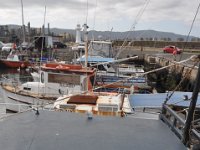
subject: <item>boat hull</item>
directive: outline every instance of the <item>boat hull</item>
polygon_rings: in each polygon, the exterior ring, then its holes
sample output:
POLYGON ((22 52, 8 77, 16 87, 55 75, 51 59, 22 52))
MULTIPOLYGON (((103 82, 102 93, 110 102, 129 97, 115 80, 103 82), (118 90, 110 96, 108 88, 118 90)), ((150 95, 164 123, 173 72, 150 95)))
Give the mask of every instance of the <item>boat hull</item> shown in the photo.
POLYGON ((26 61, 14 61, 6 60, 2 59, 1 61, 0 59, 1 64, 6 67, 11 68, 25 68, 29 66, 31 66, 30 62, 26 61))
POLYGON ((22 112, 34 107, 41 107, 47 105, 51 103, 53 103, 54 100, 48 100, 47 98, 42 99, 40 98, 23 95, 9 91, 3 88, 2 87, 3 94, 3 98, 5 103, 6 109, 6 110, 14 112, 22 112))

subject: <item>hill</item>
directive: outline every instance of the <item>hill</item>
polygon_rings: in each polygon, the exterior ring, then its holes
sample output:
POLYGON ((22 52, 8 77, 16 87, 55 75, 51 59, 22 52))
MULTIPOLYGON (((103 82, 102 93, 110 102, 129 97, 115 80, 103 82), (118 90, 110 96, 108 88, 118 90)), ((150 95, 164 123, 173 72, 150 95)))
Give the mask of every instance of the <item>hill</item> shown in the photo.
MULTIPOLYGON (((109 39, 114 40, 122 40, 126 39, 135 40, 157 40, 155 39, 160 40, 177 41, 177 39, 181 40, 185 40, 187 36, 169 32, 165 32, 152 30, 140 30, 134 31, 120 32, 102 31, 96 31, 90 30, 89 33, 89 39, 92 39, 94 36, 94 40, 95 39, 101 38, 105 40, 109 39)), ((51 28, 50 31, 57 35, 60 34, 64 33, 68 33, 74 35, 75 37, 76 31, 73 29, 67 29, 55 28, 51 28)), ((9 30, 10 29, 14 29, 21 28, 21 26, 17 25, 8 25, 9 30)), ((196 38, 198 37, 190 36, 189 40, 191 40, 192 38, 196 38)), ((47 32, 47 29, 46 30, 47 32)))

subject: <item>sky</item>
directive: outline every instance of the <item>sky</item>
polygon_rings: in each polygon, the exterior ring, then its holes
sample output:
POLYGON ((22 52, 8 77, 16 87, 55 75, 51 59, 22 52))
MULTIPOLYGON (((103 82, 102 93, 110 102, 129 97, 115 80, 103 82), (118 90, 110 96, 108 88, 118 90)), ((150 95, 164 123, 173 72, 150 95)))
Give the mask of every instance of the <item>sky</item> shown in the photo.
MULTIPOLYGON (((23 0, 24 16, 24 20, 26 25, 29 21, 32 27, 41 27, 45 23, 46 28, 48 23, 50 23, 50 27, 62 28, 67 29, 74 29, 78 23, 82 25, 87 22, 89 30, 108 31, 115 31, 144 30, 150 29, 160 31, 177 33, 178 34, 186 35, 188 34, 198 6, 200 2, 200 0, 91 0, 93 1, 85 0, 23 0), (45 13, 45 5, 46 7, 46 16, 45 13)), ((21 0, 8 0, 3 2, 0 6, 0 25, 11 24, 16 24, 21 25, 22 23, 21 0)), ((200 37, 200 15, 198 12, 191 34, 192 35, 200 37)))

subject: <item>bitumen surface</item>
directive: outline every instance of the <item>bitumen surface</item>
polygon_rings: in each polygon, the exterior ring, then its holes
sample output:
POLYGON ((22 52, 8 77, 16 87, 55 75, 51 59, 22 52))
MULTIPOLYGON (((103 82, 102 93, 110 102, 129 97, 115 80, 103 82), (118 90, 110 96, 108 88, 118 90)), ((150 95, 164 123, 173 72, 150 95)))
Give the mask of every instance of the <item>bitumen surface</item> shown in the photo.
POLYGON ((97 116, 93 115, 93 119, 88 120, 86 114, 79 114, 67 112, 56 112, 43 110, 39 110, 39 115, 35 115, 35 111, 26 112, 1 119, 0 124, 0 149, 5 150, 62 150, 66 149, 75 150, 130 150, 130 149, 135 150, 182 150, 186 149, 179 139, 175 135, 161 120, 142 119, 127 117, 122 118, 118 117, 111 117, 97 116))

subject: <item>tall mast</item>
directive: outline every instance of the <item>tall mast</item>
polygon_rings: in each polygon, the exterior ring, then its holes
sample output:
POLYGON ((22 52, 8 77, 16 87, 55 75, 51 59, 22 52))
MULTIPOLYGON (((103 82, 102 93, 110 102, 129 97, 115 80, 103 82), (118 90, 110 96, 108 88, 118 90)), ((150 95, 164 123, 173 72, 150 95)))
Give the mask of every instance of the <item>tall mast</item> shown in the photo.
POLYGON ((87 32, 88 27, 86 23, 85 25, 84 23, 83 28, 85 39, 85 66, 87 69, 88 59, 88 30, 87 32))
POLYGON ((23 5, 23 0, 21 0, 21 4, 22 18, 22 32, 23 44, 25 41, 25 31, 24 18, 23 5))
POLYGON ((188 115, 186 120, 185 125, 183 132, 183 135, 182 142, 186 145, 190 144, 188 143, 190 134, 191 125, 192 121, 194 118, 194 114, 195 110, 198 97, 198 95, 200 88, 200 64, 199 62, 198 70, 195 82, 195 87, 194 85, 193 93, 191 98, 190 107, 189 105, 188 115))
MULTIPOLYGON (((87 71, 88 57, 88 30, 87 32, 88 27, 86 23, 85 25, 84 23, 83 28, 85 39, 85 63, 86 71, 87 71)), ((85 84, 86 88, 86 91, 88 91, 88 75, 86 78, 86 86, 85 84)), ((86 74, 87 76, 87 73, 86 74)))

